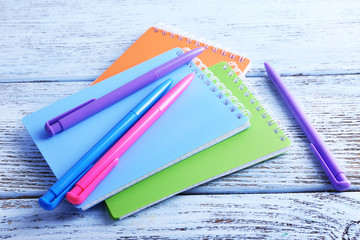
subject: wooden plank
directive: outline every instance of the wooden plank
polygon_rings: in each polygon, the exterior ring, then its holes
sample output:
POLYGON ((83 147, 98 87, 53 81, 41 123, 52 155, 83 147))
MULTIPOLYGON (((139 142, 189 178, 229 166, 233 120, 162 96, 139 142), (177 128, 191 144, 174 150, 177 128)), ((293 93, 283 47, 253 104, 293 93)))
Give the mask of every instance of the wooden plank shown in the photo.
POLYGON ((128 0, 88 1, 67 2, 56 0, 48 1, 21 1, 2 1, 0 5, 0 191, 0 238, 26 239, 103 238, 178 238, 297 239, 358 239, 360 218, 359 166, 360 146, 360 79, 358 63, 360 50, 360 6, 357 1, 315 1, 306 0, 290 2, 284 0, 270 1, 245 1, 209 2, 204 0, 196 1, 144 1, 140 3, 128 0), (279 118, 294 142, 290 153, 201 186, 163 202, 121 221, 114 221, 110 219, 102 204, 86 212, 80 212, 64 201, 55 211, 47 212, 38 206, 37 199, 56 180, 19 120, 24 116, 85 87, 99 75, 149 27, 162 20, 168 24, 247 54, 253 61, 249 79, 272 111, 272 116, 279 118), (277 70, 285 75, 285 82, 303 104, 306 111, 353 183, 352 192, 342 193, 323 192, 332 189, 319 165, 307 145, 307 140, 264 75, 263 61, 269 61, 277 70))
MULTIPOLYGON (((24 83, 1 83, 2 94, 0 96, 0 123, 1 128, 0 141, 0 174, 1 178, 0 193, 1 198, 15 198, 25 196, 40 196, 55 180, 51 171, 22 125, 20 120, 24 116, 68 95, 88 86, 89 82, 26 82, 24 83)), ((282 125, 290 136, 293 142, 292 150, 288 153, 253 167, 225 177, 202 186, 188 192, 192 194, 205 193, 233 193, 319 191, 332 190, 325 176, 316 159, 309 149, 307 140, 275 91, 273 87, 265 77, 248 78, 248 82, 252 82, 254 87, 272 112, 271 115, 281 120, 282 125)), ((310 76, 284 77, 285 82, 304 106, 306 112, 327 143, 353 184, 353 190, 359 190, 360 184, 359 176, 360 172, 358 157, 360 153, 360 131, 358 127, 360 123, 360 108, 359 104, 360 96, 360 86, 359 75, 341 75, 339 76, 310 76)))
POLYGON ((66 202, 53 211, 46 211, 40 208, 35 199, 7 200, 0 200, 0 214, 1 218, 0 237, 5 238, 26 239, 30 238, 43 239, 91 238, 96 239, 111 238, 148 239, 152 238, 191 239, 197 238, 206 239, 224 238, 251 239, 359 239, 360 193, 317 193, 268 194, 177 196, 147 209, 120 221, 111 220, 103 205, 97 206, 85 212, 81 212, 66 202))
POLYGON ((360 4, 356 1, 315 1, 308 0, 293 2, 279 0, 274 3, 270 1, 244 1, 240 4, 235 0, 226 2, 226 9, 221 1, 210 3, 205 0, 195 2, 191 1, 142 1, 141 6, 136 2, 129 0, 119 2, 115 0, 108 1, 76 2, 54 0, 50 2, 43 2, 22 0, 15 3, 6 0, 1 3, 0 26, 1 37, 0 42, 0 81, 43 80, 55 79, 68 80, 93 80, 98 76, 138 38, 147 28, 161 21, 200 37, 247 54, 253 61, 252 75, 264 75, 264 69, 262 63, 266 60, 281 67, 283 73, 288 75, 299 74, 307 75, 345 73, 359 73, 358 60, 360 49, 358 42, 360 38, 360 4))

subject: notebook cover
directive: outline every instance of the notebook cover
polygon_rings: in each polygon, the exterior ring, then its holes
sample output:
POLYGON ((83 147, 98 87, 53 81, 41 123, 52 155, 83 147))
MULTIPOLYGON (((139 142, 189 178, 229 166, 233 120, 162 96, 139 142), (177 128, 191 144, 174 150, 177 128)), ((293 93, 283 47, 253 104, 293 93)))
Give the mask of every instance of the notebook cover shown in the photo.
MULTIPOLYGON (((222 99, 217 98, 220 91, 211 92, 213 85, 207 86, 202 83, 208 79, 205 75, 201 80, 202 71, 197 70, 196 76, 189 86, 184 92, 154 124, 121 156, 117 165, 81 205, 75 206, 84 210, 125 188, 148 176, 209 146, 244 129, 250 125, 247 118, 243 114, 239 120, 236 115, 240 114, 240 110, 236 108, 234 112, 229 111, 233 104, 225 106, 222 99)), ((23 120, 24 124, 55 175, 59 178, 127 113, 142 99, 157 86, 168 78, 172 78, 175 84, 196 69, 193 63, 192 67, 185 65, 154 83, 85 120, 69 129, 53 137, 48 137, 44 129, 44 122, 90 99, 99 97, 145 73, 157 66, 162 64, 176 57, 183 52, 178 48, 167 52, 135 67, 59 101, 27 116, 23 120)))
POLYGON ((245 108, 251 112, 251 127, 246 130, 176 164, 134 185, 115 195, 105 201, 110 214, 114 219, 123 218, 170 197, 177 193, 179 193, 209 181, 250 166, 280 154, 289 149, 290 142, 284 133, 265 111, 255 97, 243 83, 239 78, 235 79, 239 82, 234 83, 234 79, 238 76, 226 62, 221 62, 209 68, 213 73, 232 93, 242 103, 245 108))
POLYGON ((202 46, 206 48, 206 50, 198 56, 206 66, 210 66, 222 61, 232 61, 236 62, 238 66, 244 74, 247 72, 250 64, 250 60, 244 57, 240 56, 234 52, 221 49, 203 42, 200 42, 196 39, 180 35, 168 30, 153 27, 149 29, 133 44, 101 75, 95 80, 94 84, 110 77, 158 55, 176 47, 193 49, 202 46))

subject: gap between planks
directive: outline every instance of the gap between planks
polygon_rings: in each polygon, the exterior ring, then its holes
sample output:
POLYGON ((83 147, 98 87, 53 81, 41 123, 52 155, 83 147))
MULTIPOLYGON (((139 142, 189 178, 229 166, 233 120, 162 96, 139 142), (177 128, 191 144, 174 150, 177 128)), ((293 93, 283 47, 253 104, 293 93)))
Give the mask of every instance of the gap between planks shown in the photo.
MULTIPOLYGON (((220 191, 215 193, 213 192, 197 192, 187 191, 176 194, 175 196, 206 196, 229 195, 264 195, 271 195, 294 194, 315 194, 319 193, 334 194, 345 193, 343 192, 339 192, 334 190, 330 190, 326 188, 322 190, 317 190, 315 189, 312 191, 307 190, 303 191, 296 191, 290 192, 286 191, 280 192, 282 191, 270 192, 272 191, 266 192, 262 191, 256 192, 222 192, 220 191)), ((27 192, 27 195, 11 196, 6 196, 10 194, 8 194, 0 193, 0 201, 15 200, 36 200, 40 198, 46 192, 43 192, 39 194, 33 194, 29 195, 27 192)), ((351 190, 351 189, 346 191, 346 193, 353 193, 360 194, 360 190, 351 190)))
MULTIPOLYGON (((19 78, 0 78, 0 83, 32 83, 32 82, 36 83, 59 82, 89 82, 89 84, 97 79, 98 76, 70 76, 68 77, 41 77, 19 78)), ((321 77, 332 76, 336 77, 343 76, 355 76, 360 75, 360 72, 348 73, 341 72, 315 73, 308 72, 306 73, 289 73, 283 74, 276 69, 279 74, 283 77, 321 77)), ((260 72, 248 72, 246 78, 250 79, 252 78, 267 77, 265 70, 260 72)))

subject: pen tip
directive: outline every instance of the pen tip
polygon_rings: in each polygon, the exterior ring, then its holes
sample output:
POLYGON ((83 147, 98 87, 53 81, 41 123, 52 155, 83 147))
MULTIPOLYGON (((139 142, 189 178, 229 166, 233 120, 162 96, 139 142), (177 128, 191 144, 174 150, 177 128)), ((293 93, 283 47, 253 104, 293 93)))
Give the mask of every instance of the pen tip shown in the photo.
POLYGON ((268 70, 270 66, 267 62, 264 62, 265 69, 268 70))
POLYGON ((191 82, 195 76, 195 74, 193 73, 191 73, 185 77, 186 81, 187 81, 191 82))
POLYGON ((193 53, 198 55, 204 51, 206 49, 203 47, 200 47, 196 48, 190 51, 193 52, 195 52, 193 53))
POLYGON ((174 81, 170 78, 168 79, 161 84, 160 87, 165 91, 170 87, 173 82, 174 81))
POLYGON ((174 81, 170 78, 168 79, 164 82, 170 83, 170 84, 174 81))

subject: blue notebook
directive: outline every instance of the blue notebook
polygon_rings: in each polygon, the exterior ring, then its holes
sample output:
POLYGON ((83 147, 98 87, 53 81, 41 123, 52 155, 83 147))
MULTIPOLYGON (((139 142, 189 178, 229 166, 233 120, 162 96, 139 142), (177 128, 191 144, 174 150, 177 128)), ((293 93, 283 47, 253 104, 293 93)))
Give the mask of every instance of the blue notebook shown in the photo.
POLYGON ((217 85, 211 82, 206 75, 193 64, 185 65, 175 71, 152 84, 89 118, 73 127, 53 137, 49 137, 44 129, 45 122, 62 113, 92 98, 98 98, 158 66, 176 57, 184 52, 180 48, 176 48, 138 65, 128 70, 52 104, 23 118, 23 123, 47 162, 58 179, 95 144, 108 131, 144 97, 163 81, 170 78, 174 79, 173 86, 190 73, 195 72, 196 76, 188 88, 175 102, 121 157, 117 165, 89 196, 84 202, 76 207, 85 210, 132 185, 158 172, 243 130, 250 126, 247 116, 236 107, 227 97, 229 93, 223 88, 219 89, 217 85))

